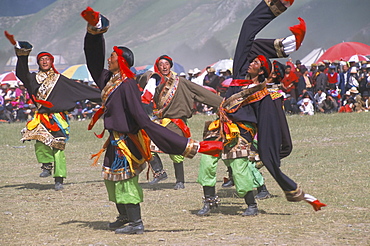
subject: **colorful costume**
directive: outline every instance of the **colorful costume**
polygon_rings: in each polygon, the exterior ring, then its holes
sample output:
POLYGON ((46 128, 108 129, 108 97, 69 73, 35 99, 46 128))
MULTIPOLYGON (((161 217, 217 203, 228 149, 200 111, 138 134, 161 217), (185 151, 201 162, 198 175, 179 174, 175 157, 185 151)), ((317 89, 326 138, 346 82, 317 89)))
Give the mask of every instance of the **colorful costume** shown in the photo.
MULTIPOLYGON (((27 123, 27 127, 23 131, 23 136, 21 140, 36 140, 35 151, 38 162, 43 163, 42 167, 43 171, 39 176, 44 177, 51 175, 52 163, 54 163, 54 176, 57 190, 62 189, 63 179, 67 176, 66 163, 64 151, 66 143, 69 139, 70 127, 67 113, 74 109, 76 101, 88 99, 95 101, 100 101, 100 92, 96 89, 76 82, 58 73, 53 65, 48 71, 40 71, 36 73, 30 73, 28 66, 28 56, 32 49, 32 45, 26 42, 17 42, 15 48, 18 59, 16 67, 16 76, 23 82, 36 106, 37 110, 32 120, 27 123)), ((37 57, 38 62, 43 57, 48 57, 52 63, 54 59, 52 55, 46 52, 40 52, 37 57)))
MULTIPOLYGON (((266 57, 276 57, 277 52, 273 54, 269 48, 260 48, 258 56, 252 51, 254 46, 254 36, 266 25, 277 16, 286 10, 291 3, 287 1, 275 0, 271 1, 262 1, 245 20, 239 38, 235 54, 233 67, 234 79, 226 94, 226 98, 220 109, 220 120, 210 125, 207 135, 212 138, 220 135, 224 141, 224 148, 222 156, 233 169, 233 177, 240 180, 235 182, 239 196, 243 196, 249 208, 242 214, 247 216, 259 213, 253 196, 252 189, 254 185, 250 180, 246 182, 245 178, 253 177, 253 172, 247 167, 252 164, 249 160, 255 155, 252 143, 254 134, 258 131, 258 150, 261 160, 271 174, 285 192, 288 201, 298 201, 305 199, 313 204, 315 210, 322 206, 319 201, 308 195, 306 199, 303 192, 296 184, 280 170, 280 159, 288 155, 291 151, 291 142, 288 125, 279 100, 273 100, 273 96, 268 91, 265 83, 255 85, 253 80, 245 79, 250 63, 256 56, 261 63, 261 68, 264 73, 258 80, 263 81, 271 74, 272 65, 266 57), (237 183, 244 183, 244 188, 240 185, 237 183)), ((217 202, 214 187, 204 186, 205 202, 204 208, 197 213, 202 215, 208 213, 210 208, 217 202)), ((301 18, 301 24, 290 28, 296 36, 294 47, 298 48, 304 35, 304 23, 301 18)), ((202 157, 201 166, 207 166, 210 157, 202 157)), ((207 184, 200 175, 198 182, 207 184)))
MULTIPOLYGON (((144 169, 146 161, 151 159, 149 145, 150 139, 165 153, 180 155, 191 158, 198 152, 202 152, 202 144, 190 139, 182 137, 151 121, 145 112, 141 104, 139 89, 130 69, 134 62, 134 57, 132 51, 125 47, 115 47, 112 56, 115 52, 119 66, 119 72, 114 72, 104 69, 105 43, 103 33, 107 31, 110 22, 103 16, 88 7, 81 15, 89 22, 85 38, 84 49, 88 68, 94 80, 102 93, 103 104, 101 110, 94 115, 88 129, 91 129, 99 116, 104 115, 104 130, 109 131, 109 137, 102 150, 96 155, 97 159, 102 152, 106 151, 103 164, 102 176, 104 178, 110 201, 114 202, 120 214, 117 221, 109 224, 109 228, 116 229, 116 233, 130 234, 137 233, 143 233, 144 229, 141 219, 140 203, 143 199, 142 189, 138 183, 138 175, 144 169), (123 228, 118 228, 126 224, 130 224, 123 228)), ((97 136, 103 137, 103 133, 97 136)))
MULTIPOLYGON (((187 137, 191 136, 189 127, 187 125, 187 120, 192 117, 194 104, 195 101, 209 105, 217 109, 223 98, 206 89, 181 77, 179 77, 170 72, 168 77, 164 76, 159 73, 153 73, 144 90, 142 97, 142 102, 146 104, 152 101, 151 96, 152 94, 155 107, 153 113, 156 119, 155 121, 181 136, 187 137)), ((175 170, 176 182, 175 189, 180 189, 184 188, 185 178, 184 180, 183 156, 179 155, 170 155, 175 170)), ((163 169, 162 163, 158 155, 154 153, 154 159, 150 163, 154 172, 154 179, 150 184, 154 184, 167 177, 167 175, 163 169)), ((155 71, 159 72, 157 65, 158 65, 159 60, 164 59, 168 61, 172 64, 172 59, 165 55, 158 58, 155 64, 155 71)), ((152 152, 161 152, 161 149, 152 145, 152 152)))

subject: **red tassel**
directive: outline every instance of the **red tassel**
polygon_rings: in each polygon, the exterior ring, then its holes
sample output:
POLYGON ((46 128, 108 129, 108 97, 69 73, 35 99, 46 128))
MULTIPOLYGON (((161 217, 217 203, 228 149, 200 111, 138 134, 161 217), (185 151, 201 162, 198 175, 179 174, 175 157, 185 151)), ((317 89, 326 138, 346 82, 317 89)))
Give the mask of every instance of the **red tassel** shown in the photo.
POLYGON ((219 157, 219 155, 223 148, 223 142, 221 141, 203 141, 199 143, 200 145, 198 152, 201 153, 214 156, 215 157, 219 157))
POLYGON ((45 107, 50 108, 52 108, 54 106, 51 102, 44 100, 37 100, 35 96, 33 94, 32 96, 33 100, 38 103, 45 107))
POLYGON ((296 41, 296 50, 298 50, 302 43, 305 36, 306 30, 306 24, 305 22, 302 18, 298 17, 298 20, 301 22, 297 25, 295 25, 291 27, 289 27, 289 30, 295 35, 296 41))
POLYGON ((12 45, 16 45, 16 42, 14 38, 14 35, 9 34, 7 31, 4 31, 4 33, 6 37, 10 42, 12 45))
POLYGON ((81 16, 92 26, 96 26, 96 25, 99 21, 99 12, 95 12, 92 8, 88 6, 85 10, 81 12, 81 16))
POLYGON ((322 203, 318 200, 316 200, 312 202, 307 202, 310 203, 312 205, 315 211, 321 210, 321 206, 322 207, 328 206, 326 204, 322 203))
POLYGON ((94 133, 97 138, 101 138, 100 139, 104 137, 105 129, 103 129, 103 130, 100 134, 96 134, 94 131, 94 133))

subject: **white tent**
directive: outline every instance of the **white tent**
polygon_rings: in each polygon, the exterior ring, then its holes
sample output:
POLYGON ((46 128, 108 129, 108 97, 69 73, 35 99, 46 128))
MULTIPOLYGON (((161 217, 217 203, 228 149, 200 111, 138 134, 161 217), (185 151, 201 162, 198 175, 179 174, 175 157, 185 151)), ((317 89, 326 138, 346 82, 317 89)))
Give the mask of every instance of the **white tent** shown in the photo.
POLYGON ((307 67, 308 68, 312 67, 311 66, 311 64, 315 63, 318 59, 325 51, 323 48, 317 48, 313 50, 307 55, 303 58, 301 59, 301 63, 307 67))

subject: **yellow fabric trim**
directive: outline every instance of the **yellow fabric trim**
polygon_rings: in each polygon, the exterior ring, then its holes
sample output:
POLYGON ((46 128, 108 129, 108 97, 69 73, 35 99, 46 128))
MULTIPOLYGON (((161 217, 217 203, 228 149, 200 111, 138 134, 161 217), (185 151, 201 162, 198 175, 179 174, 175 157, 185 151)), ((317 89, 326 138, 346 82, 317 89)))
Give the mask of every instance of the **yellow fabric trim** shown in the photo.
POLYGON ((240 132, 238 126, 234 123, 226 123, 227 127, 228 126, 230 133, 229 133, 225 135, 227 142, 227 143, 232 142, 230 141, 240 136, 240 132))
POLYGON ((163 118, 161 124, 160 125, 164 127, 166 127, 171 121, 171 119, 167 118, 163 118))
POLYGON ((63 129, 67 129, 68 128, 68 124, 64 118, 58 113, 55 113, 54 115, 57 119, 58 121, 61 125, 63 129))
MULTIPOLYGON (((127 161, 128 161, 131 173, 135 175, 135 173, 132 162, 133 161, 139 164, 141 164, 145 162, 145 160, 146 159, 142 158, 139 160, 133 155, 123 140, 120 140, 120 136, 118 132, 114 131, 113 130, 113 135, 115 139, 120 141, 117 142, 118 146, 127 159, 127 161)), ((143 143, 142 136, 143 135, 138 135, 141 144, 143 143)))
POLYGON ((32 130, 36 128, 38 124, 39 126, 40 122, 40 114, 36 111, 34 116, 27 124, 27 126, 26 124, 28 130, 32 130))
POLYGON ((220 120, 218 119, 210 123, 209 127, 208 125, 208 130, 209 130, 211 131, 216 130, 220 128, 220 120))
MULTIPOLYGON (((227 142, 223 144, 226 145, 232 141, 234 139, 239 137, 240 136, 240 132, 238 127, 235 123, 229 122, 225 122, 225 123, 229 130, 229 132, 228 134, 224 134, 224 136, 227 142)), ((221 129, 220 120, 218 119, 212 122, 211 123, 208 128, 209 131, 213 131, 219 129, 221 129)), ((223 131, 221 132, 225 133, 224 129, 222 129, 223 131)))

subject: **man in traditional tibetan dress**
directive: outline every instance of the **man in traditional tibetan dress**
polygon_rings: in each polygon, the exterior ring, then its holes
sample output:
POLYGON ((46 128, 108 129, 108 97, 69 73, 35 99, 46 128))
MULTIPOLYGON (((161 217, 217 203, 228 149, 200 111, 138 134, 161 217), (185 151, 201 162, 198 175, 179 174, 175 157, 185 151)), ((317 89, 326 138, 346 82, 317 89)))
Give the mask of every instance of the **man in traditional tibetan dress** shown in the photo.
POLYGON ((54 58, 49 52, 40 52, 37 56, 37 62, 40 70, 36 73, 30 73, 28 65, 28 57, 33 48, 30 43, 23 41, 15 41, 13 36, 5 31, 6 36, 14 46, 17 57, 16 75, 23 83, 36 106, 37 110, 32 120, 28 122, 26 127, 23 131, 23 136, 21 140, 36 140, 35 147, 35 151, 38 162, 42 164, 42 172, 39 177, 49 177, 52 173, 55 180, 55 190, 59 190, 63 189, 63 182, 67 175, 66 160, 64 149, 69 138, 70 130, 70 126, 68 116, 68 112, 73 110, 77 101, 88 99, 95 101, 100 101, 100 92, 96 89, 76 82, 60 74, 54 67, 54 58), (54 171, 52 172, 54 163, 54 171))

